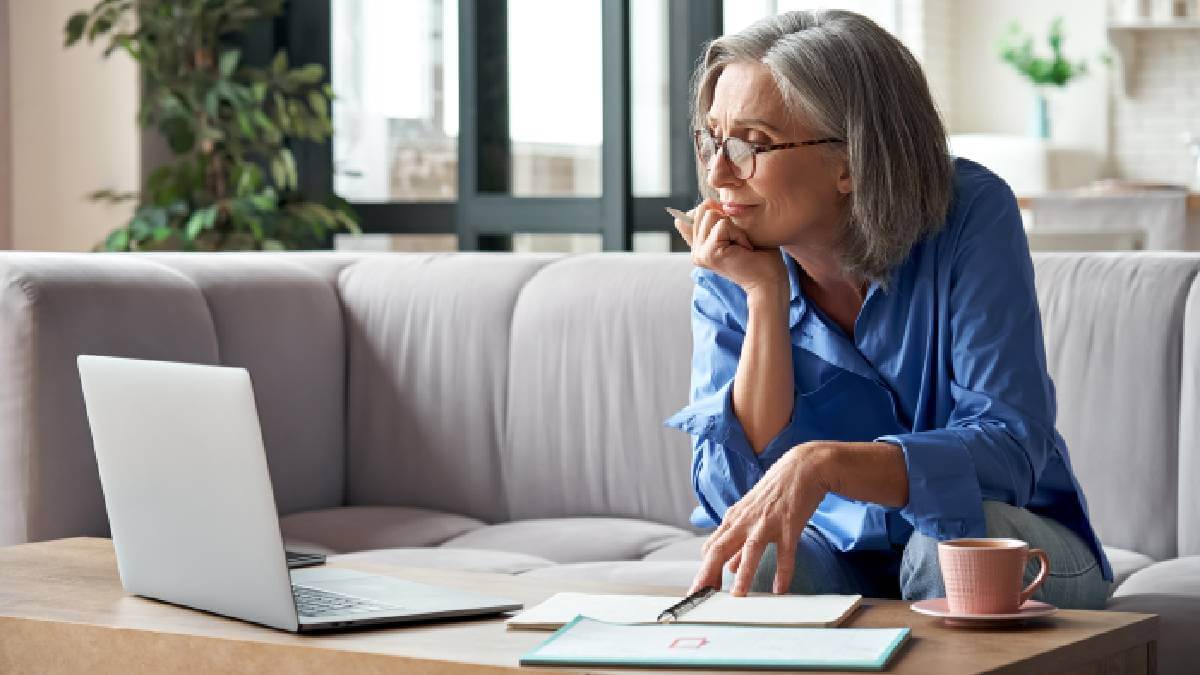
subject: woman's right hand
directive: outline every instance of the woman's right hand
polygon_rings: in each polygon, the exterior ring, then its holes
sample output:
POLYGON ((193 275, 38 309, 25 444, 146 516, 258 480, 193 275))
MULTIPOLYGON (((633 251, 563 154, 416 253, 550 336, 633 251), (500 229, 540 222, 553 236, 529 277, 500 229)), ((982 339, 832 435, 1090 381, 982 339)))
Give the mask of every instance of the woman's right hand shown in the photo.
POLYGON ((724 214, 719 203, 709 198, 688 212, 693 224, 674 218, 674 225, 691 248, 693 264, 714 271, 739 285, 748 295, 762 291, 788 291, 788 276, 780 249, 776 247, 756 248, 751 242, 745 231, 738 227, 724 214))

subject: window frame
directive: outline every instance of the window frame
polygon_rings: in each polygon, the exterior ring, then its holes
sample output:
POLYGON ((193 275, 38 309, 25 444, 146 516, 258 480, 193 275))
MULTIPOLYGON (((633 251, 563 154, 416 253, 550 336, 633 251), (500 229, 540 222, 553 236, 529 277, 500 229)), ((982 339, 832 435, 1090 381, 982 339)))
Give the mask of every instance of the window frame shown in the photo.
MULTIPOLYGON (((603 138, 601 152, 602 194, 598 197, 516 197, 496 190, 510 187, 511 149, 508 137, 507 62, 507 0, 459 0, 459 77, 458 196, 455 201, 363 203, 352 202, 365 233, 410 234, 457 234, 459 250, 511 250, 511 236, 517 233, 555 234, 582 233, 601 234, 605 251, 630 251, 633 232, 670 232, 673 250, 687 249, 663 211, 663 206, 690 207, 699 201, 689 117, 690 76, 706 42, 721 35, 723 0, 668 0, 668 60, 669 68, 670 196, 636 198, 631 189, 630 0, 602 0, 602 36, 603 138), (504 113, 479 116, 480 109, 504 113)), ((286 47, 293 63, 321 63, 329 80, 331 60, 331 0, 291 0, 279 20, 246 33, 244 48, 267 57, 278 47, 286 47)), ((333 193, 332 143, 297 142, 292 145, 304 191, 315 196, 333 193)))

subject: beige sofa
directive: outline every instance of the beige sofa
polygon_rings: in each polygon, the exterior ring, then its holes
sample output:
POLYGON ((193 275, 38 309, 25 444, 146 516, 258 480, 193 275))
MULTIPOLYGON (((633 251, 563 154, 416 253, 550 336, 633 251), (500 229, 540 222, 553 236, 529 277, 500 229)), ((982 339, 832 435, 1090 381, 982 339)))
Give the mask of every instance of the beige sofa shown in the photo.
MULTIPOLYGON (((683 255, 518 256, 498 254, 45 254, 0 252, 0 544, 108 533, 73 357, 87 353, 243 366, 252 374, 282 527, 292 545, 373 561, 504 572, 542 578, 581 577, 684 586, 696 571, 701 534, 691 527, 690 440, 661 422, 687 401, 690 350, 690 261, 683 255)), ((1161 671, 1179 673, 1200 662, 1200 648, 1188 640, 1200 630, 1200 256, 1161 254, 1060 254, 1034 256, 1050 366, 1057 387, 1062 430, 1119 580, 1110 608, 1162 613, 1161 671)))

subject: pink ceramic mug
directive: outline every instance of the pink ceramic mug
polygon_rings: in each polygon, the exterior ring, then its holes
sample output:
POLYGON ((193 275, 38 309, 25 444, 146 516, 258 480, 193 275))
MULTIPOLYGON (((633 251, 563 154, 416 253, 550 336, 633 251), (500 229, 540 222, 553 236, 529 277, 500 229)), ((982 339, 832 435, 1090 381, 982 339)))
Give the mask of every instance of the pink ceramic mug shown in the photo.
POLYGON ((1016 539, 993 538, 951 540, 938 543, 938 555, 950 612, 965 614, 1013 614, 1042 585, 1050 568, 1049 558, 1043 550, 1029 547, 1026 542, 1016 539), (1029 586, 1022 589, 1023 574, 1030 557, 1037 557, 1041 562, 1041 570, 1029 586))

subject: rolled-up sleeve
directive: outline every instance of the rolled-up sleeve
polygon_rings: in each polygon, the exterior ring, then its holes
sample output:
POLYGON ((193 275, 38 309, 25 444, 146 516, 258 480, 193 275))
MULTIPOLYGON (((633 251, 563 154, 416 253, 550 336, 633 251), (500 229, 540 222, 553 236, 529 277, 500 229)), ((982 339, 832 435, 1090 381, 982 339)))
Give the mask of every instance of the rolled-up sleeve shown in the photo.
POLYGON ((995 180, 980 191, 969 206, 950 254, 950 285, 945 299, 949 316, 952 375, 949 386, 953 409, 944 428, 887 436, 876 439, 902 446, 908 471, 909 501, 900 513, 920 532, 939 539, 986 535, 982 500, 997 500, 1023 508, 1032 497, 1040 475, 1055 450, 1055 399, 1048 372, 1030 253, 1015 198, 1005 184, 995 180))
MULTIPOLYGON (((699 527, 712 527, 720 523, 725 511, 749 491, 766 472, 733 411, 732 399, 733 383, 744 337, 744 326, 735 313, 736 299, 729 296, 738 291, 725 287, 726 283, 707 270, 697 269, 692 273, 695 281, 692 303, 693 350, 689 404, 665 421, 665 425, 688 432, 693 438, 692 484, 700 506, 691 521, 699 527)), ((778 444, 786 442, 786 428, 764 450, 763 457, 778 455, 778 444)))

